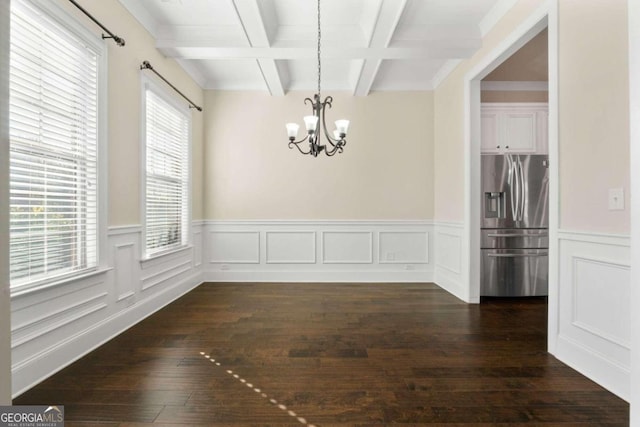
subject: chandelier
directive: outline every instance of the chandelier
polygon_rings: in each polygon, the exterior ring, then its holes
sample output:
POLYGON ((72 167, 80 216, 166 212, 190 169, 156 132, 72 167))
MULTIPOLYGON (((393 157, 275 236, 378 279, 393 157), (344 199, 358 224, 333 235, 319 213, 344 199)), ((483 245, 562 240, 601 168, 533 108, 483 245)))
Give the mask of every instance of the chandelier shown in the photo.
POLYGON ((317 14, 318 28, 317 54, 318 84, 317 92, 312 98, 304 98, 305 105, 310 104, 312 108, 312 115, 304 116, 304 121, 307 132, 307 136, 296 142, 299 126, 297 123, 287 123, 286 126, 289 142, 288 146, 291 150, 294 146, 303 154, 309 154, 316 157, 323 151, 327 156, 332 156, 339 152, 343 152, 343 148, 346 144, 346 136, 349 125, 349 120, 339 120, 335 121, 336 128, 330 135, 327 129, 325 118, 325 111, 327 107, 331 108, 333 100, 332 96, 328 96, 321 102, 321 32, 320 9, 320 0, 318 0, 317 14), (308 141, 308 151, 306 151, 299 145, 308 141), (328 144, 323 144, 321 136, 323 130, 328 144))

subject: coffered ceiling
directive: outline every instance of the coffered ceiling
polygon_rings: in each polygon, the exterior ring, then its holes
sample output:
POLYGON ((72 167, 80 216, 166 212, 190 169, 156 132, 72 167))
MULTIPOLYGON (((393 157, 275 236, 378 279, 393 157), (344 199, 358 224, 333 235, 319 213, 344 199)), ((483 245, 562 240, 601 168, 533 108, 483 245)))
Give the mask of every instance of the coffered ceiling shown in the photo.
MULTIPOLYGON (((317 2, 313 0, 119 0, 156 39, 156 47, 166 56, 175 58, 204 89, 237 90, 265 90, 274 95, 282 95, 291 90, 314 90, 317 86, 317 2)), ((470 57, 481 45, 483 36, 517 0, 322 0, 322 89, 343 90, 362 97, 373 90, 426 90, 434 88, 459 60, 470 57)))

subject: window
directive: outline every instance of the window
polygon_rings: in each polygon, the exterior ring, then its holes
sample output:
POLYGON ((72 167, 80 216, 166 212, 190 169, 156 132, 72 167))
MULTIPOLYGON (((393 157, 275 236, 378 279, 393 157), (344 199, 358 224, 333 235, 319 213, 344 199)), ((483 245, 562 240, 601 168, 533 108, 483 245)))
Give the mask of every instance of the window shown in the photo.
POLYGON ((189 205, 189 171, 190 117, 186 110, 178 107, 149 81, 144 83, 145 127, 145 175, 144 188, 145 202, 144 206, 145 216, 145 256, 150 257, 156 254, 184 246, 188 241, 189 205))
POLYGON ((96 268, 98 261, 98 102, 101 50, 62 24, 48 13, 35 7, 31 2, 14 0, 11 4, 9 99, 10 164, 10 279, 12 288, 63 279, 96 268))

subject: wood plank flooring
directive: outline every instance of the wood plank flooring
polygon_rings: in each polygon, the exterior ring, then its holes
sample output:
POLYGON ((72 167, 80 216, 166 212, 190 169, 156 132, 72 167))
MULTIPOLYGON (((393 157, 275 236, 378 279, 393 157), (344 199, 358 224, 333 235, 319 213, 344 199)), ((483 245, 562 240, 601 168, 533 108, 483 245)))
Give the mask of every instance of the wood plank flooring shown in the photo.
POLYGON ((543 426, 628 426, 629 405, 546 353, 546 303, 545 299, 490 300, 480 305, 466 305, 432 284, 204 284, 16 399, 13 404, 64 404, 67 427, 107 425, 127 426, 182 426, 365 427, 399 425, 406 427, 429 425, 466 426, 514 425, 543 426))

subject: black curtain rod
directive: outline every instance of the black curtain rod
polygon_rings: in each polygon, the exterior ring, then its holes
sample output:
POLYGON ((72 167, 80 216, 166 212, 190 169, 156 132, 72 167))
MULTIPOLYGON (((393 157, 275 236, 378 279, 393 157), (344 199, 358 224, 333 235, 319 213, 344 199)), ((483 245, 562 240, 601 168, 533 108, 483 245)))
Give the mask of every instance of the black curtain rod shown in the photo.
POLYGON ((149 69, 153 72, 167 84, 185 99, 190 103, 189 108, 194 108, 198 110, 198 111, 202 111, 202 108, 194 103, 186 96, 172 84, 168 81, 160 74, 153 68, 149 62, 144 60, 140 67, 141 70, 145 69, 149 69))
POLYGON ((102 39, 108 39, 108 38, 112 39, 116 42, 118 46, 124 46, 126 41, 122 38, 114 34, 110 31, 87 11, 74 0, 68 0, 73 4, 89 18, 107 33, 109 35, 102 34, 102 39))

